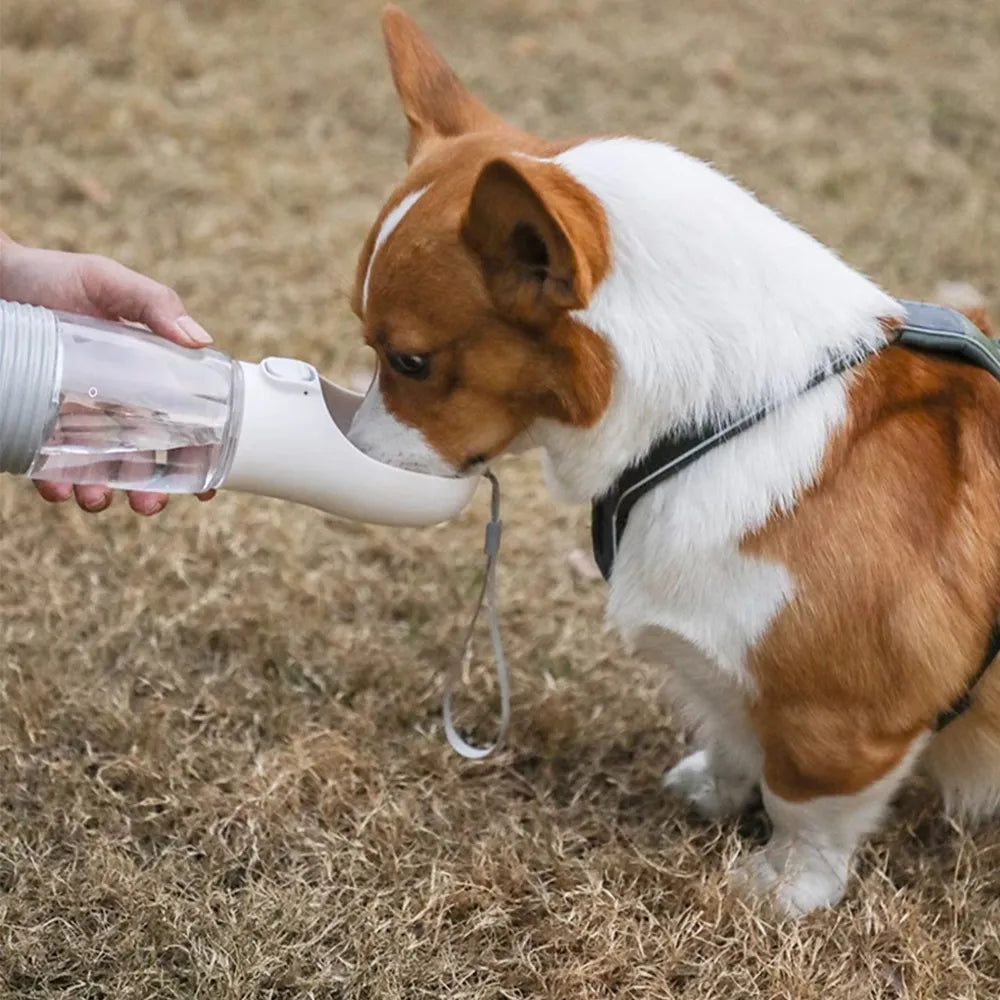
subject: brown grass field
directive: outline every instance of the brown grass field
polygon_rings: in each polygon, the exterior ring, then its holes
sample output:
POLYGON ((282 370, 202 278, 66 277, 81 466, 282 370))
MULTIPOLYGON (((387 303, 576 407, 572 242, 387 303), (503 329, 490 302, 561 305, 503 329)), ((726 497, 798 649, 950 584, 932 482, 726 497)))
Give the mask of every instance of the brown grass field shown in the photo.
MULTIPOLYGON (((587 511, 554 505, 531 457, 501 463, 507 529, 500 585, 515 688, 513 732, 506 752, 487 764, 463 763, 445 745, 438 716, 442 676, 460 638, 479 571, 486 490, 456 523, 432 530, 389 530, 348 523, 278 502, 223 495, 206 507, 183 497, 149 522, 131 516, 121 501, 101 517, 44 505, 25 482, 0 483, 0 997, 11 998, 230 1000, 237 998, 781 998, 949 1000, 1000 996, 1000 832, 953 826, 919 780, 899 800, 887 830, 862 851, 849 899, 837 910, 785 925, 726 891, 725 865, 764 832, 760 815, 713 829, 660 793, 659 774, 682 753, 684 737, 657 702, 657 673, 631 660, 602 626, 603 586, 571 570, 570 552, 587 544, 587 511)), ((222 348, 250 360, 272 352, 304 357, 339 380, 356 379, 367 362, 347 301, 357 247, 401 169, 405 132, 382 54, 376 0, 2 0, 2 228, 25 243, 104 252, 173 284, 222 348)), ((620 130, 666 139, 717 164, 898 294, 926 298, 942 278, 968 281, 1000 303, 1000 6, 993 0, 602 0, 487 0, 465 4, 415 0, 406 4, 476 92, 513 121, 548 135, 620 130)), ((482 664, 462 705, 483 739, 491 735, 490 673, 482 664)))

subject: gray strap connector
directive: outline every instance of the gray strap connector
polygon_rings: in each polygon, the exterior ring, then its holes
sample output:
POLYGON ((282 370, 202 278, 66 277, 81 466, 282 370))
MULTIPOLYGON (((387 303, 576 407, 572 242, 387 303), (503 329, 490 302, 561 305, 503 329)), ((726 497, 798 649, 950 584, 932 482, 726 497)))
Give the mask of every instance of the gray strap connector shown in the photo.
POLYGON ((442 710, 445 734, 450 745, 461 756, 473 760, 482 760, 494 754, 503 744, 509 727, 510 715, 510 686, 508 669, 503 648, 497 613, 496 588, 496 569, 502 534, 502 523, 500 519, 500 485, 491 471, 484 474, 491 484, 491 518, 486 527, 484 550, 486 560, 484 577, 473 616, 465 635, 460 654, 453 662, 446 679, 442 710), (473 632, 484 603, 488 605, 489 627, 496 668, 500 702, 500 719, 497 739, 486 747, 474 746, 460 736, 454 724, 452 705, 453 692, 463 672, 471 662, 473 632))

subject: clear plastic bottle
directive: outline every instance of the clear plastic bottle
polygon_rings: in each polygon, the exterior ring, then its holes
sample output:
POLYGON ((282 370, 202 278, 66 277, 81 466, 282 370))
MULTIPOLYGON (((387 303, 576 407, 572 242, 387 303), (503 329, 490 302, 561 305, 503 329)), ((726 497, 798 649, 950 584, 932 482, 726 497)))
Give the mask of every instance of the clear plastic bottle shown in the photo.
POLYGON ((173 493, 192 493, 218 487, 225 478, 238 437, 243 391, 241 368, 233 359, 213 349, 189 350, 123 325, 2 301, 0 317, 0 471, 24 473, 34 479, 173 493))
POLYGON ((475 490, 475 480, 427 475, 383 464, 354 447, 346 434, 363 398, 321 377, 313 366, 293 358, 270 357, 257 364, 238 361, 213 349, 185 349, 132 327, 0 300, 0 471, 42 480, 171 493, 192 493, 221 488, 292 501, 344 517, 391 525, 433 524, 450 519, 466 506, 475 490))

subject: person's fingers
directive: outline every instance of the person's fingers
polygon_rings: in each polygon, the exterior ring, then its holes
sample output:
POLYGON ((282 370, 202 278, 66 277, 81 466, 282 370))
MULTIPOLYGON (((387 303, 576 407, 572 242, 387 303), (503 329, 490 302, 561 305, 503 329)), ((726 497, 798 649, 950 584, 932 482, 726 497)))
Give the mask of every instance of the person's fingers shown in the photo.
MULTIPOLYGON (((34 486, 41 497, 49 502, 56 503, 63 502, 75 494, 78 505, 88 512, 95 513, 102 511, 110 506, 113 496, 112 492, 105 487, 97 485, 72 486, 72 484, 35 481, 34 486)), ((142 516, 152 516, 161 512, 170 500, 167 494, 136 491, 128 491, 128 498, 131 509, 142 516)), ((213 489, 196 495, 198 500, 204 502, 213 499, 218 491, 213 489)))
POLYGON ((97 255, 83 255, 80 261, 80 279, 84 293, 95 309, 107 318, 128 320, 144 324, 153 332, 175 343, 188 347, 203 347, 212 342, 211 336, 193 319, 187 315, 183 302, 172 289, 113 260, 97 255))
MULTIPOLYGON (((63 502, 75 494, 78 505, 85 510, 92 513, 98 513, 110 506, 113 496, 112 492, 105 487, 97 485, 74 486, 67 483, 54 483, 37 481, 33 484, 42 498, 53 503, 63 502)), ((163 510, 169 500, 166 494, 132 491, 127 494, 131 509, 142 516, 152 516, 163 510)), ((210 496, 203 494, 198 499, 210 499, 210 496)))
POLYGON ((92 513, 98 513, 108 508, 112 501, 112 493, 110 489, 99 485, 75 485, 73 489, 77 504, 86 511, 92 513))
POLYGON ((56 483, 40 481, 34 481, 35 488, 42 498, 49 502, 58 503, 68 500, 73 494, 73 488, 72 484, 66 483, 56 483))
POLYGON ((152 516, 162 511, 168 502, 168 498, 166 494, 136 491, 128 491, 128 497, 129 505, 135 513, 145 516, 152 516))

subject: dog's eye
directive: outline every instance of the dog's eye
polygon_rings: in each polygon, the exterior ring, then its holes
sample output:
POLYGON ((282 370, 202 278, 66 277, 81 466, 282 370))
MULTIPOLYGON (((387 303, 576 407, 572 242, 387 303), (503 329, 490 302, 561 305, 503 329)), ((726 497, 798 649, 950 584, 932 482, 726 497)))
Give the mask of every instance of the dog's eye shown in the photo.
POLYGON ((407 378, 419 380, 427 378, 430 373, 430 356, 423 354, 412 354, 400 353, 389 351, 387 356, 390 367, 399 374, 407 378))

